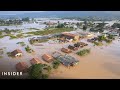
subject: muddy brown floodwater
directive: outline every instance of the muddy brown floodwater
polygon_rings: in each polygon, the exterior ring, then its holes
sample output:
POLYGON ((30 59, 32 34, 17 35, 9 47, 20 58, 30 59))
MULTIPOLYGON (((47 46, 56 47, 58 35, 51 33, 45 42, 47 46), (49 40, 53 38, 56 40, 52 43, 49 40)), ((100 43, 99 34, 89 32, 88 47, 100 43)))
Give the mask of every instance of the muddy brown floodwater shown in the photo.
MULTIPOLYGON (((84 48, 91 48, 91 53, 88 55, 81 57, 75 54, 76 52, 69 54, 70 55, 76 58, 80 61, 79 64, 73 67, 67 68, 66 67, 62 65, 56 70, 55 70, 51 73, 49 78, 52 79, 79 79, 83 78, 88 79, 97 79, 106 78, 115 79, 119 78, 120 80, 120 41, 116 40, 112 42, 112 44, 99 47, 93 45, 89 43, 90 44, 86 47, 84 48)), ((16 71, 15 66, 17 63, 23 61, 27 63, 29 67, 30 65, 31 67, 30 61, 33 57, 37 57, 43 62, 41 63, 46 63, 41 57, 44 53, 50 54, 55 51, 59 51, 62 52, 59 50, 63 47, 66 47, 71 44, 72 45, 74 44, 72 43, 60 44, 56 43, 54 44, 50 44, 46 42, 47 43, 41 43, 41 47, 40 45, 36 46, 30 45, 28 41, 28 38, 18 39, 9 40, 9 37, 5 37, 1 39, 0 40, 0 48, 4 48, 4 51, 3 58, 0 58, 0 72, 5 71, 16 71), (19 49, 22 50, 23 54, 24 55, 20 58, 14 58, 8 57, 6 53, 15 50, 15 49, 19 49), (23 47, 18 44, 15 43, 20 42, 22 41, 26 43, 25 44, 29 45, 35 52, 35 54, 30 54, 25 51, 25 46, 23 46, 23 47)), ((81 40, 85 42, 86 42, 85 38, 84 40, 81 40)))

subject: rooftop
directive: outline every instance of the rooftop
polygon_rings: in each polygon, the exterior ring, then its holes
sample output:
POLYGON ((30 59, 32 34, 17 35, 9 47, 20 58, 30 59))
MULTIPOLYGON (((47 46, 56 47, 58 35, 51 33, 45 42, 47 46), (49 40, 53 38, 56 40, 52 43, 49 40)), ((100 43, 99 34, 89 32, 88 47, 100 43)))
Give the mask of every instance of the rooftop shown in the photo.
POLYGON ((14 55, 15 55, 19 53, 22 53, 22 51, 18 49, 15 50, 11 53, 14 55))
POLYGON ((39 59, 37 58, 33 58, 30 60, 31 64, 37 64, 41 63, 39 59))
POLYGON ((20 62, 16 64, 16 67, 17 71, 24 72, 26 72, 28 68, 28 65, 24 62, 20 62))
POLYGON ((73 37, 77 36, 74 34, 64 32, 64 33, 61 34, 63 35, 73 37))
POLYGON ((45 61, 50 62, 54 59, 53 58, 51 55, 46 54, 45 53, 42 57, 45 61))

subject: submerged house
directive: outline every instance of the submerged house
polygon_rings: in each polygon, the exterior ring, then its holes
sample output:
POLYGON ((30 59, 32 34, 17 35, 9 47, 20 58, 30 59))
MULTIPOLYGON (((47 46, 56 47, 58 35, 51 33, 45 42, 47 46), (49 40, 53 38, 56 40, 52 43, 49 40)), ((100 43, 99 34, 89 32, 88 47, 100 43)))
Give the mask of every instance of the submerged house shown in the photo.
POLYGON ((63 55, 59 52, 56 52, 56 51, 52 53, 52 56, 55 58, 59 58, 57 57, 61 56, 63 55))
POLYGON ((53 61, 54 59, 51 55, 45 54, 42 56, 43 60, 44 60, 49 63, 53 61))
POLYGON ((16 64, 16 68, 18 72, 21 72, 26 73, 28 70, 28 65, 24 62, 20 62, 16 64))
POLYGON ((12 56, 17 57, 23 56, 22 55, 22 51, 18 49, 14 50, 12 53, 11 51, 12 56))
POLYGON ((56 59, 58 60, 64 65, 68 67, 70 66, 74 66, 74 65, 78 64, 79 61, 73 57, 68 55, 63 55, 61 56, 60 56, 56 59))
POLYGON ((32 58, 30 61, 30 62, 32 65, 41 63, 39 59, 37 58, 32 58))
POLYGON ((71 53, 72 51, 70 49, 66 48, 61 48, 61 51, 65 53, 71 53))
POLYGON ((80 39, 79 35, 77 35, 69 33, 62 33, 61 36, 62 37, 69 40, 79 40, 80 39))
POLYGON ((68 49, 75 50, 73 51, 78 50, 78 47, 77 47, 70 45, 69 44, 68 49))

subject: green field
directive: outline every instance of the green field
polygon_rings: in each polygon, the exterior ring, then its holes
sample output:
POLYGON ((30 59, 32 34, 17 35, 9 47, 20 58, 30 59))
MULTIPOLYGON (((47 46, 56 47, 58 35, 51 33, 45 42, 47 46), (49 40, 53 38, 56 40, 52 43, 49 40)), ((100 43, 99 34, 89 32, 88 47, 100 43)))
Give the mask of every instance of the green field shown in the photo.
POLYGON ((73 29, 71 28, 55 28, 53 29, 49 29, 51 30, 47 29, 46 29, 43 31, 39 31, 27 32, 26 34, 41 35, 45 35, 58 33, 69 31, 73 31, 73 29))

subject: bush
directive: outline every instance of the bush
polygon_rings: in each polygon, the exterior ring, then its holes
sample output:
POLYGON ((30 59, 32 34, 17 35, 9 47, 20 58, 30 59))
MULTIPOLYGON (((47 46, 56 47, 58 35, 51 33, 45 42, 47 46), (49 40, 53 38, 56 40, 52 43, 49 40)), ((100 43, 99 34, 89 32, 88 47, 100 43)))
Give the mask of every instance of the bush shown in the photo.
POLYGON ((15 44, 21 44, 19 45, 24 46, 27 45, 23 42, 19 42, 15 44))
POLYGON ((18 37, 11 35, 10 34, 10 39, 14 39, 18 37))
POLYGON ((109 34, 108 37, 108 39, 113 39, 114 41, 114 36, 109 34))
POLYGON ((7 54, 10 58, 11 55, 12 57, 11 52, 7 52, 7 54))
POLYGON ((106 39, 106 38, 103 34, 102 36, 98 36, 98 41, 102 41, 106 39))
POLYGON ((59 67, 60 63, 58 60, 57 60, 53 61, 52 65, 53 63, 53 68, 56 69, 59 67))
POLYGON ((90 53, 90 49, 84 49, 80 51, 76 53, 76 54, 80 56, 84 56, 90 53))
POLYGON ((33 51, 27 44, 27 48, 26 46, 25 49, 28 53, 32 53, 33 51))
POLYGON ((47 74, 43 74, 42 77, 42 79, 48 79, 49 75, 47 74))
POLYGON ((104 44, 101 42, 94 42, 94 44, 98 46, 102 46, 104 44))
POLYGON ((109 39, 104 40, 107 42, 105 43, 111 43, 113 41, 109 39))

